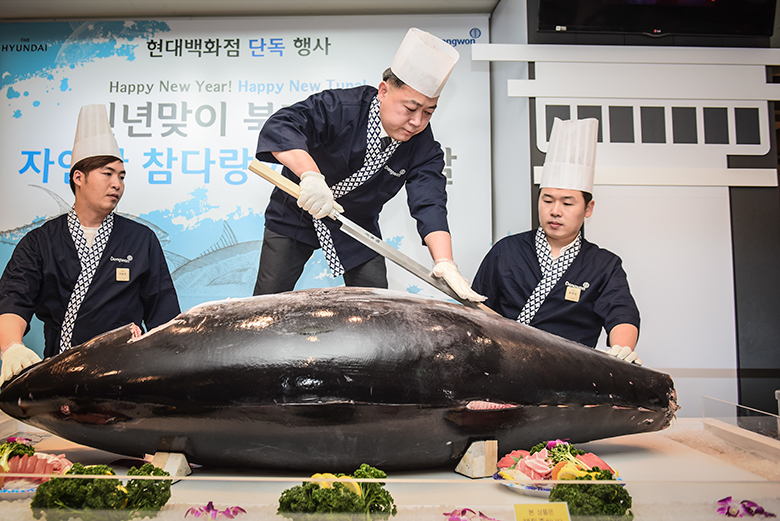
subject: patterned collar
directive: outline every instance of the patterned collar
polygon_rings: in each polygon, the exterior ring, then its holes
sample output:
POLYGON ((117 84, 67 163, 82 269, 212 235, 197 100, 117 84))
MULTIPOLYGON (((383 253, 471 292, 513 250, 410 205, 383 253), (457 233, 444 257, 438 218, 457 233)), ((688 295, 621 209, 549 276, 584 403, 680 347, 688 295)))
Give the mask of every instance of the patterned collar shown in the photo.
POLYGON ((551 266, 561 259, 565 257, 567 266, 578 254, 581 247, 582 239, 582 232, 578 232, 577 237, 569 244, 561 248, 558 257, 552 257, 552 249, 541 226, 539 226, 535 235, 535 248, 538 262, 544 274, 547 272, 551 266))
POLYGON ((580 232, 572 245, 564 250, 558 258, 552 259, 550 253, 551 249, 544 232, 540 225, 535 236, 535 242, 536 252, 542 274, 541 278, 525 303, 516 321, 529 325, 548 295, 575 259, 579 252, 582 240, 580 232))

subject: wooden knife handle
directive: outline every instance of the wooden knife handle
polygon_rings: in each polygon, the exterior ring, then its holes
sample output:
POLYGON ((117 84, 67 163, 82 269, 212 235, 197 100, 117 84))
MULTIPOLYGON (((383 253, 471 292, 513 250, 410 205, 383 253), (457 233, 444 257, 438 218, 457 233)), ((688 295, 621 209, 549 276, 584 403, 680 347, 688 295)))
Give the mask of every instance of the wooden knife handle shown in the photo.
POLYGON ((255 158, 249 165, 249 170, 255 173, 273 184, 290 195, 297 199, 300 195, 300 186, 284 176, 282 174, 275 171, 255 158))

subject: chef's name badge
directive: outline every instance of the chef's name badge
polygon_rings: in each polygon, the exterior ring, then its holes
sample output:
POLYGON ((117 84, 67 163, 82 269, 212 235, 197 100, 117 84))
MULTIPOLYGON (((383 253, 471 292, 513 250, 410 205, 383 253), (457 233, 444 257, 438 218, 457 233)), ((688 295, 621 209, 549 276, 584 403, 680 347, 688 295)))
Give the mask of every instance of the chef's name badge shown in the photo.
POLYGON ((121 282, 131 281, 130 280, 130 269, 128 268, 116 268, 116 281, 121 282))
POLYGON ((589 282, 585 282, 581 285, 576 285, 566 281, 565 283, 566 287, 565 296, 564 295, 565 300, 573 302, 578 302, 580 298, 582 292, 586 290, 590 286, 589 282))

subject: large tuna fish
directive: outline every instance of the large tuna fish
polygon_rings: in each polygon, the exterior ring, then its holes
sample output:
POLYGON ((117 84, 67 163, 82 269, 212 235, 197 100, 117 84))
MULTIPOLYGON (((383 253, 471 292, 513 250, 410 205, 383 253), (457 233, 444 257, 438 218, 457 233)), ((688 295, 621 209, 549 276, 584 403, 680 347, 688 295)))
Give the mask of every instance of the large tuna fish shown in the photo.
POLYGON ((312 470, 352 470, 364 462, 385 469, 442 467, 458 461, 472 440, 498 439, 500 452, 529 447, 544 439, 568 438, 574 443, 620 435, 660 430, 668 426, 677 406, 670 376, 628 363, 514 321, 455 304, 385 290, 334 288, 201 304, 141 337, 133 325, 120 328, 40 363, 5 385, 0 394, 0 408, 15 418, 83 445, 132 456, 159 451, 184 452, 190 462, 220 466, 312 470))

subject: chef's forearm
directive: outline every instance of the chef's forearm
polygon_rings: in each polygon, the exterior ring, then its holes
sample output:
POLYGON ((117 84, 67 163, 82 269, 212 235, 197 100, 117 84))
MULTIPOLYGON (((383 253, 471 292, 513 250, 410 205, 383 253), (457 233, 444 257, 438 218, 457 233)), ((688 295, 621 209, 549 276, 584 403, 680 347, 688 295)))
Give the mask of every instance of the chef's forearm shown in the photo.
POLYGON ((449 233, 445 231, 434 231, 425 236, 424 241, 427 246, 434 261, 447 260, 453 260, 451 237, 449 233))
POLYGON ((21 343, 28 323, 21 317, 12 313, 6 313, 1 315, 0 316, 0 351, 4 352, 9 346, 15 343, 21 343))
POLYGON ((308 171, 320 172, 319 168, 314 160, 307 151, 300 149, 293 149, 285 151, 272 152, 272 155, 282 164, 288 168, 299 177, 305 172, 308 171))
POLYGON ((618 345, 621 346, 627 346, 634 350, 636 346, 638 338, 638 329, 634 325, 625 323, 623 324, 619 324, 613 327, 609 334, 609 342, 610 346, 618 345))

